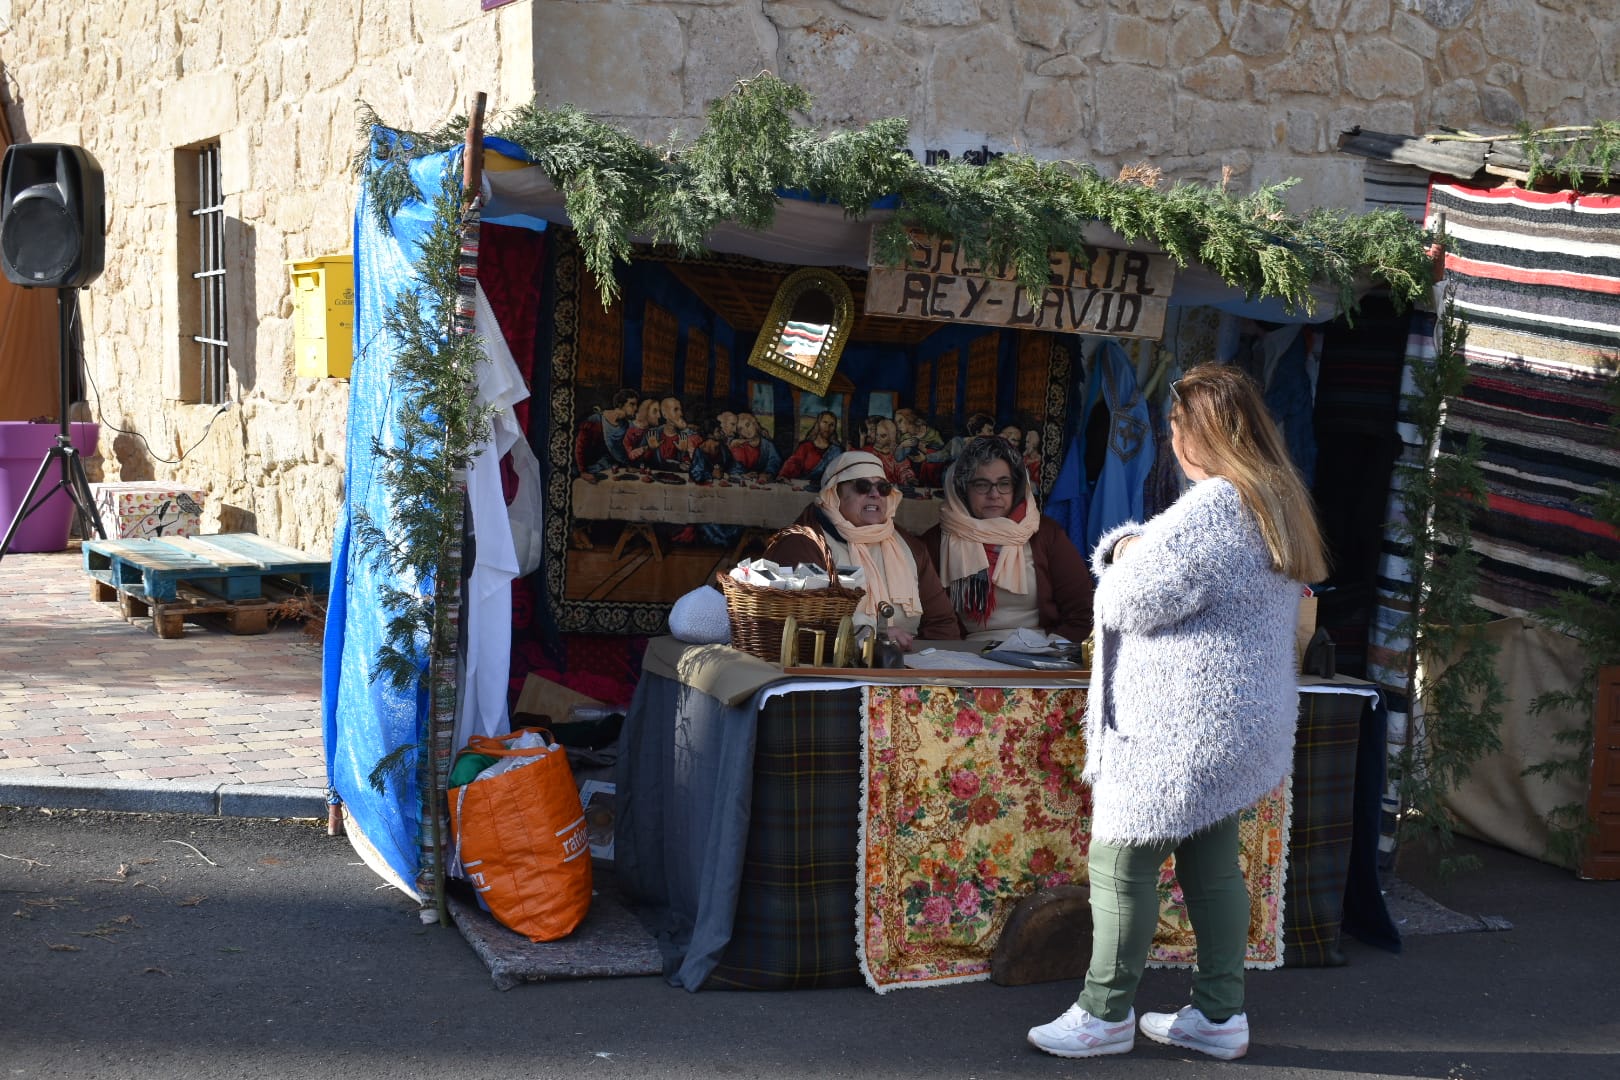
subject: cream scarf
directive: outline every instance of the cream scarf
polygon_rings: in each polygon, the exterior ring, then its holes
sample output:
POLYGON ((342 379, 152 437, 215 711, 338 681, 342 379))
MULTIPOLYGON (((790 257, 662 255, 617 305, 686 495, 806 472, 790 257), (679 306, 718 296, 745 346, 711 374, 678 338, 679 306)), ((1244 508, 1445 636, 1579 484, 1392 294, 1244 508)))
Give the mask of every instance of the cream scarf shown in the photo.
POLYGON ((986 572, 991 565, 985 545, 1000 547, 991 583, 1013 593, 1024 594, 1034 591, 1035 573, 1028 546, 1040 523, 1040 514, 1035 502, 1032 485, 1026 476, 1025 514, 1021 522, 1008 517, 984 519, 975 518, 958 496, 951 476, 947 476, 944 485, 945 504, 940 513, 941 534, 940 575, 946 585, 986 572))
POLYGON ((827 484, 820 492, 818 506, 848 544, 865 579, 865 594, 857 607, 876 621, 879 603, 886 600, 910 615, 921 615, 922 609, 916 572, 909 569, 915 563, 896 531, 893 518, 902 497, 897 489, 888 496, 888 518, 883 524, 862 526, 850 523, 840 512, 837 484, 827 484))

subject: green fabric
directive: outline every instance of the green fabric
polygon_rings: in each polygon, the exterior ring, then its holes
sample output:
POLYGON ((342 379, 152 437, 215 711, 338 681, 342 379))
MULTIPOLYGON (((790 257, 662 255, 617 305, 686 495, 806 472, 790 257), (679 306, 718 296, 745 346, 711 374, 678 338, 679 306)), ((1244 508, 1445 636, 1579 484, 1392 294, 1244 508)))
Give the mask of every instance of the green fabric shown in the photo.
POLYGON ((499 759, 493 756, 468 752, 463 752, 457 757, 449 778, 448 787, 462 786, 470 782, 499 759))
POLYGON ((1093 951, 1079 1005, 1093 1015, 1110 1022, 1122 1021, 1130 1014, 1160 913, 1157 886, 1161 864, 1174 853, 1177 878, 1182 887, 1197 938, 1198 956, 1191 1002, 1212 1020, 1221 1021, 1243 1010, 1244 962, 1249 920, 1249 898, 1239 863, 1240 838, 1237 814, 1191 837, 1149 845, 1127 846, 1093 843, 1089 850, 1090 897, 1093 925, 1093 951))

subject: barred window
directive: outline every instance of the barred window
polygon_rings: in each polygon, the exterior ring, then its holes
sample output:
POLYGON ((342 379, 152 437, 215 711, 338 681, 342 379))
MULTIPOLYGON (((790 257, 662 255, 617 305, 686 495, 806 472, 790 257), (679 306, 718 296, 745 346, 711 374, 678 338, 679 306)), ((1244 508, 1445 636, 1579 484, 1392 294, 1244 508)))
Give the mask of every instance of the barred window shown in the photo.
POLYGON ((179 222, 181 362, 180 398, 205 405, 230 401, 225 220, 220 144, 212 142, 177 152, 176 171, 179 222))

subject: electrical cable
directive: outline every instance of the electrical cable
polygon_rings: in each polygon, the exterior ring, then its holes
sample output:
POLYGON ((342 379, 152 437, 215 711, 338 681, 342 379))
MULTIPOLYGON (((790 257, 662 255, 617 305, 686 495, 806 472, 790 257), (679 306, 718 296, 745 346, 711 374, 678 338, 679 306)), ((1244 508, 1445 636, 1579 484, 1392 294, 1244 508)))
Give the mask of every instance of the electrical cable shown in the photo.
MULTIPOLYGON (((222 402, 211 417, 201 436, 176 459, 167 459, 156 454, 147 438, 142 433, 122 428, 110 422, 100 404, 99 392, 88 363, 81 363, 81 369, 95 396, 95 411, 103 417, 102 423, 111 430, 140 439, 148 454, 154 461, 177 466, 206 440, 215 421, 230 408, 233 402, 222 402)), ((69 329, 70 335, 78 320, 78 305, 75 297, 70 318, 69 329)))

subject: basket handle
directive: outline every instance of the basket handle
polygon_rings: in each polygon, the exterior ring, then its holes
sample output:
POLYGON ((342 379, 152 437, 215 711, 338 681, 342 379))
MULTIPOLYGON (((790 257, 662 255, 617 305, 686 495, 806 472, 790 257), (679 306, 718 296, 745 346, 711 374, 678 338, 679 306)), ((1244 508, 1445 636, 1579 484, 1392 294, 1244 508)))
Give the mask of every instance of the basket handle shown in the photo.
POLYGON ((829 546, 821 529, 811 525, 802 523, 788 526, 779 531, 771 540, 767 546, 773 545, 777 540, 790 536, 804 536, 810 539, 817 547, 822 560, 821 565, 828 571, 830 583, 834 586, 844 588, 829 546))

